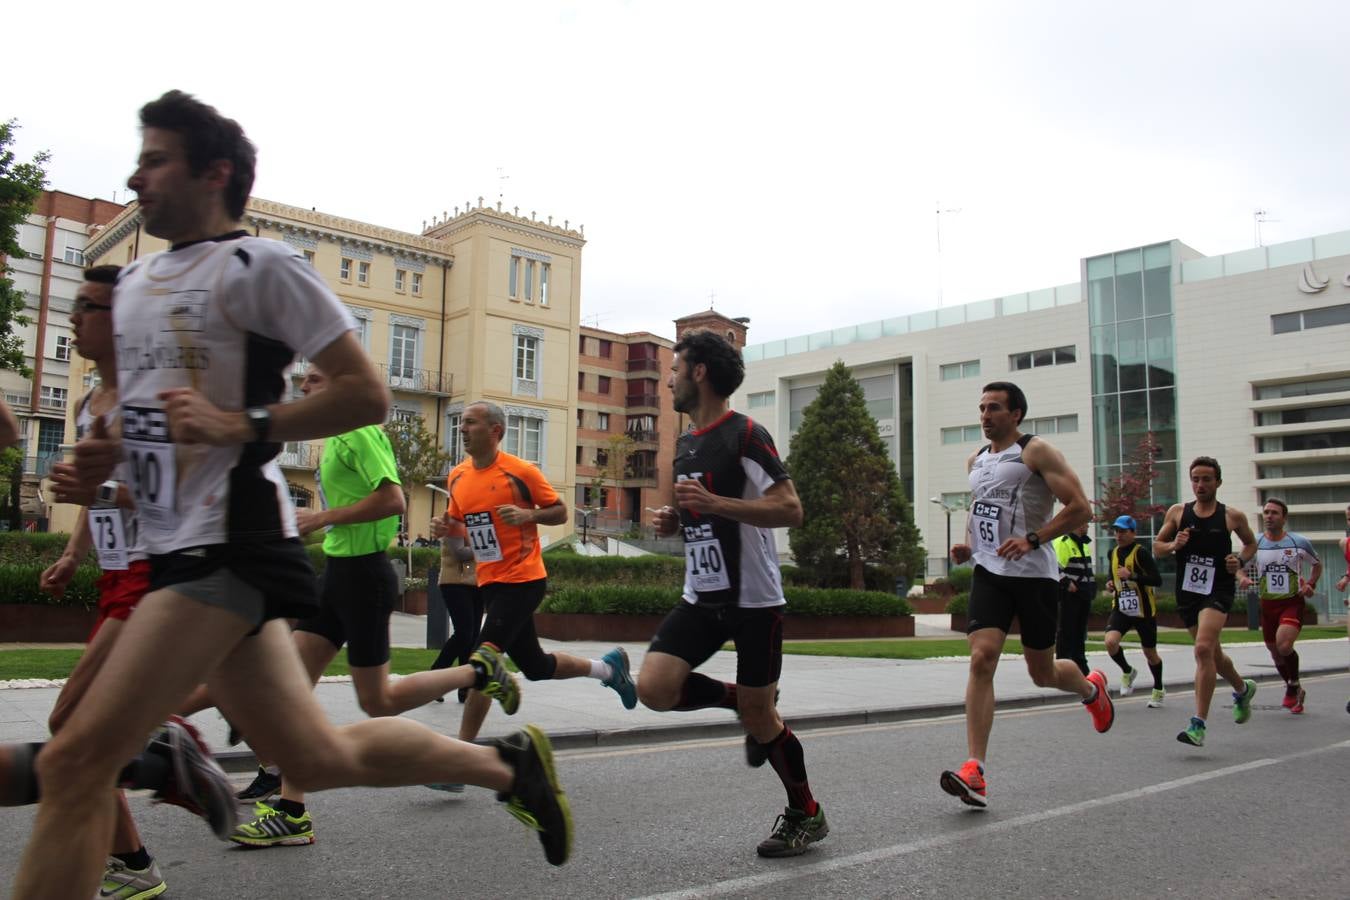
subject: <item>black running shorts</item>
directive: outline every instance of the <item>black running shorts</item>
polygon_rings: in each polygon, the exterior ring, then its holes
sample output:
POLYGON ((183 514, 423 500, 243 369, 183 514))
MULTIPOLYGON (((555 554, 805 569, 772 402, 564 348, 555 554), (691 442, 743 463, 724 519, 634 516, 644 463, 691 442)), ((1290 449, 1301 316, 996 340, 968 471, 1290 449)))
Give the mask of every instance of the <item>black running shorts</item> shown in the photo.
POLYGON ((650 645, 649 651, 669 654, 680 658, 696 669, 729 641, 734 644, 737 654, 737 684, 746 687, 763 687, 778 682, 781 673, 782 655, 782 627, 785 605, 750 608, 727 606, 709 606, 681 601, 664 619, 650 645))
POLYGON ((328 557, 320 584, 321 607, 318 614, 297 624, 295 630, 316 634, 326 639, 338 650, 346 643, 348 664, 357 668, 381 666, 390 660, 389 621, 397 595, 398 578, 385 552, 352 557, 328 557))
POLYGON ((968 604, 968 634, 980 629, 994 627, 1008 634, 1014 617, 1019 621, 1021 642, 1026 649, 1044 650, 1055 646, 1057 629, 1059 585, 1056 579, 1007 576, 991 573, 977 564, 974 572, 968 604))
POLYGON ((1157 622, 1155 618, 1132 617, 1121 612, 1117 609, 1113 609, 1109 616, 1105 632, 1116 631, 1124 635, 1132 629, 1136 630, 1140 637, 1141 646, 1145 648, 1155 648, 1157 644, 1157 622))
POLYGON ((1184 625, 1189 629, 1197 626, 1200 612, 1205 609, 1215 609, 1227 615, 1232 611, 1235 599, 1234 594, 1213 593, 1209 595, 1202 595, 1181 591, 1176 594, 1178 613, 1184 625))
POLYGON ((196 547, 151 557, 150 591, 169 589, 203 603, 228 610, 256 626, 275 618, 304 618, 315 614, 319 605, 314 571, 304 547, 298 539, 254 543, 244 542, 196 547))
POLYGON ((547 585, 546 578, 515 583, 493 582, 482 585, 480 589, 486 613, 486 617, 479 638, 479 643, 490 643, 507 654, 529 681, 551 680, 556 672, 557 660, 553 654, 545 652, 541 647, 533 621, 534 613, 545 597, 547 585))

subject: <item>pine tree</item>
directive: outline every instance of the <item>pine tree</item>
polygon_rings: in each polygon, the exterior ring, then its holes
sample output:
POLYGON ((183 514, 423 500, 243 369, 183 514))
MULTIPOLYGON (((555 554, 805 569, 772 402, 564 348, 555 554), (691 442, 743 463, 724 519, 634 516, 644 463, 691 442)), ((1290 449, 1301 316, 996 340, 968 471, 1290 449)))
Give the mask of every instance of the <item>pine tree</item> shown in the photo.
POLYGON ((790 530, 790 547, 800 569, 816 584, 865 588, 869 568, 888 584, 896 576, 914 577, 922 571, 924 552, 903 487, 866 405, 862 389, 841 360, 830 368, 817 398, 804 410, 801 426, 791 440, 788 467, 803 505, 804 525, 790 530))

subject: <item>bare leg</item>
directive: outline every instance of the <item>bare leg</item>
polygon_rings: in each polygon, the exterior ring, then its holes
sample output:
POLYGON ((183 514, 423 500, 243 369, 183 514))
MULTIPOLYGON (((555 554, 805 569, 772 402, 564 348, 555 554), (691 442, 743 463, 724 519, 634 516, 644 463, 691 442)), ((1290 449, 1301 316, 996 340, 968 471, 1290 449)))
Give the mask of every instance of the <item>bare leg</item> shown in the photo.
POLYGON ((1074 693, 1085 700, 1092 696, 1094 688, 1082 673, 1075 659, 1055 659, 1055 648, 1051 647, 1043 650, 1034 650, 1025 648, 1023 653, 1030 676, 1036 685, 1042 687, 1052 687, 1067 693, 1074 693))
POLYGON ((995 700, 993 681, 1001 653, 1007 637, 1006 633, 996 628, 982 628, 970 633, 968 639, 970 650, 970 667, 965 698, 968 747, 969 757, 983 761, 986 759, 994 712, 995 700))

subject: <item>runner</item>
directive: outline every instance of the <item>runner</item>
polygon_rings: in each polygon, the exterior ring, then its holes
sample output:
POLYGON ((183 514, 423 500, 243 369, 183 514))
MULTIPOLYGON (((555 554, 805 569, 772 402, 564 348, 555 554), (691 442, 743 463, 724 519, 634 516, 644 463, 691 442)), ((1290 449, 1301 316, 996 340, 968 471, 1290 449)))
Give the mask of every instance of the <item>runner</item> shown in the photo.
POLYGON ((1157 650, 1156 605, 1153 588, 1161 585, 1161 576, 1150 552, 1136 540, 1137 522, 1132 516, 1122 515, 1112 523, 1117 545, 1109 552, 1108 565, 1111 577, 1106 583, 1106 591, 1112 595, 1112 609, 1108 619, 1105 637, 1106 651, 1123 672, 1119 692, 1122 697, 1132 693, 1139 672, 1128 663, 1120 644, 1123 636, 1133 629, 1138 632, 1142 648, 1153 678, 1153 690, 1147 708, 1159 708, 1163 706, 1166 694, 1163 682, 1163 662, 1157 650))
MULTIPOLYGON (((462 522, 475 558, 477 579, 487 613, 479 645, 467 665, 440 671, 465 674, 465 680, 446 687, 472 687, 462 715, 459 737, 466 742, 475 739, 490 706, 490 698, 496 698, 509 716, 518 710, 520 694, 516 680, 499 678, 492 673, 506 671, 500 656, 508 655, 529 681, 592 677, 616 691, 625 709, 635 708, 636 696, 626 651, 617 646, 595 661, 560 652, 547 653, 541 648, 533 623, 533 614, 544 598, 547 575, 538 538, 538 525, 561 525, 568 520, 567 508, 537 466, 499 449, 507 427, 504 411, 494 403, 480 401, 467 405, 462 414, 461 430, 466 458, 448 474, 449 503, 444 516, 432 522, 433 537, 443 539, 462 522)), ((456 782, 438 781, 429 785, 438 789, 456 789, 456 782)))
POLYGON ((171 242, 173 248, 130 264, 118 282, 114 325, 123 431, 119 441, 98 428, 78 444, 68 472, 87 489, 109 478, 118 457, 126 456, 142 535, 151 558, 152 583, 94 685, 35 763, 43 798, 14 886, 16 896, 80 898, 94 894, 113 827, 113 806, 104 801, 122 760, 204 680, 227 718, 301 787, 310 791, 348 785, 391 786, 457 779, 493 788, 520 819, 538 830, 549 863, 565 863, 571 844, 570 818, 545 734, 532 726, 492 746, 465 745, 403 718, 381 718, 336 729, 325 717, 306 679, 283 617, 307 617, 318 610, 312 569, 300 543, 284 478, 274 459, 282 442, 339 434, 385 418, 389 393, 352 333, 354 321, 303 258, 283 243, 253 237, 237 228, 252 181, 255 153, 237 124, 176 90, 141 108, 142 152, 128 186, 137 192, 144 230, 171 242), (281 404, 285 370, 299 351, 329 376, 335 389, 281 404))
POLYGON ((1243 679, 1221 647, 1221 631, 1234 604, 1237 571, 1256 555, 1256 541, 1244 513, 1217 501, 1217 490, 1222 483, 1220 465, 1214 458, 1202 456, 1190 463, 1189 474, 1195 501, 1171 506, 1153 544, 1156 558, 1177 555, 1176 595, 1180 617, 1194 639, 1196 666, 1195 691, 1196 712, 1187 728, 1178 734, 1177 741, 1203 747, 1206 735, 1206 723, 1218 674, 1223 676, 1234 689, 1234 722, 1242 725, 1251 718, 1251 702, 1257 687, 1252 679, 1243 679), (1236 554, 1232 552, 1231 534, 1242 542, 1242 550, 1236 554))
MULTIPOLYGON (((1256 575, 1260 598, 1260 615, 1264 642, 1286 686, 1282 706, 1295 714, 1303 714, 1306 694, 1300 683, 1298 654, 1294 646, 1302 627, 1302 617, 1307 598, 1312 597, 1322 573, 1322 565, 1310 541, 1302 535, 1284 531, 1287 520, 1287 505, 1280 499, 1270 497, 1262 507, 1263 533, 1258 539, 1252 574, 1256 575)), ((1244 570, 1237 585, 1244 590, 1254 583, 1244 570)))
POLYGON ((1009 382, 994 382, 984 386, 979 405, 983 434, 991 442, 974 453, 967 462, 972 499, 968 521, 971 544, 957 543, 950 550, 952 560, 960 565, 974 558, 975 568, 969 599, 970 670, 966 692, 966 718, 969 759, 956 771, 943 771, 939 785, 966 804, 983 810, 988 804, 985 764, 995 705, 993 677, 1014 618, 1018 619, 1025 663, 1034 684, 1079 695, 1098 733, 1110 730, 1115 717, 1104 674, 1096 669, 1085 677, 1073 660, 1055 660, 1059 568, 1050 541, 1083 525, 1090 518, 1090 505, 1079 481, 1060 451, 1043 439, 1019 432, 1029 407, 1022 389, 1009 382), (1055 499, 1063 507, 1051 518, 1055 499))
POLYGON ((1053 546, 1059 569, 1058 624, 1056 639, 1056 658, 1072 660, 1085 677, 1090 673, 1086 658, 1086 642, 1088 622, 1097 586, 1092 567, 1088 526, 1085 524, 1053 540, 1053 546))
POLYGON ((785 787, 788 804, 768 837, 756 846, 760 857, 798 856, 830 832, 825 816, 809 785, 801 743, 776 710, 777 685, 782 666, 782 621, 785 603, 772 528, 800 526, 803 511, 795 489, 767 431, 749 418, 730 409, 728 400, 744 379, 742 354, 717 334, 703 330, 684 336, 676 345, 669 382, 676 411, 689 414, 693 428, 678 438, 675 456, 675 504, 653 512, 652 524, 662 536, 682 531, 687 557, 683 601, 662 622, 643 662, 637 688, 644 704, 657 712, 718 707, 737 711, 746 732, 747 761, 756 768, 769 761, 785 787), (731 640, 737 651, 737 682, 731 685, 693 671, 731 640))

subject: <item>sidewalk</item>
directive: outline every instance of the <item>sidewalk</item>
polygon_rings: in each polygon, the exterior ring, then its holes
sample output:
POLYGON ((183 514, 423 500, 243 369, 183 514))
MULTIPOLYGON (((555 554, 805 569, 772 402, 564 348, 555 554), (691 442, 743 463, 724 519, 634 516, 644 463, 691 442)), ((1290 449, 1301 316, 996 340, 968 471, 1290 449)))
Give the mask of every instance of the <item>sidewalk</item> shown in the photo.
MULTIPOLYGON (((962 712, 968 664, 965 659, 915 660, 848 659, 789 655, 784 658, 780 710, 794 728, 854 725, 962 712)), ((516 717, 506 717, 495 703, 482 732, 483 738, 506 734, 528 721, 544 728, 560 749, 727 736, 741 733, 735 717, 723 709, 661 714, 647 709, 624 710, 615 694, 592 679, 583 678, 556 682, 522 682, 522 706, 516 717)), ((0 689, 0 741, 43 741, 47 736, 46 719, 58 693, 58 688, 0 689)), ((1033 685, 1020 658, 1005 657, 994 680, 999 709, 1073 700, 1065 694, 1033 685)), ((1225 648, 1243 674, 1263 684, 1256 705, 1278 705, 1277 675, 1265 647, 1259 643, 1225 648)), ((1343 638, 1298 642, 1303 674, 1345 673, 1350 665, 1350 643, 1343 638)), ((364 720, 349 682, 324 682, 316 687, 316 695, 332 721, 343 724, 364 720)), ((192 718, 229 769, 252 765, 247 747, 227 748, 225 722, 212 710, 192 718)), ((1160 646, 1168 690, 1189 690, 1194 680, 1193 658, 1189 646, 1160 646)), ((452 695, 443 703, 435 703, 404 714, 442 732, 455 735, 461 708, 452 695)), ((1308 704, 1312 710, 1333 709, 1341 714, 1350 691, 1350 679, 1312 687, 1308 704)), ((423 646, 423 618, 396 614, 391 627, 396 646, 423 646)), ((612 644, 543 641, 545 648, 597 659, 612 644)), ((700 671, 718 679, 735 680, 735 653, 719 651, 700 671)), ((1089 665, 1107 673, 1115 697, 1120 671, 1102 651, 1088 654, 1089 665)), ((1147 697, 1151 681, 1138 648, 1126 650, 1132 664, 1143 668, 1134 697, 1147 697)), ((1171 714, 1183 721, 1191 709, 1189 698, 1168 699, 1171 714)), ((625 644, 635 674, 640 668, 646 644, 625 644)), ((1223 684, 1216 692, 1216 709, 1230 701, 1223 684)))

